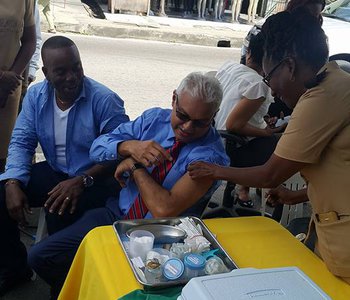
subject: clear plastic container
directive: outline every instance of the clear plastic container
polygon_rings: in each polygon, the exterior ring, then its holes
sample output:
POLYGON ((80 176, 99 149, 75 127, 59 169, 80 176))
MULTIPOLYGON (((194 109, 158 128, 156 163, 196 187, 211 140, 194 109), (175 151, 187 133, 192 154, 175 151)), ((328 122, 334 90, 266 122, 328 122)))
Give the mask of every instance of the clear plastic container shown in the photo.
POLYGON ((146 256, 149 251, 153 248, 154 239, 154 235, 151 232, 143 230, 134 230, 130 235, 130 248, 129 253, 131 258, 138 257, 139 257, 144 261, 146 260, 146 256))
POLYGON ((193 253, 189 254, 188 254, 184 257, 185 275, 186 278, 189 279, 200 276, 205 275, 204 269, 205 267, 205 261, 204 257, 198 254, 193 253))
POLYGON ((145 270, 145 274, 147 282, 152 284, 157 283, 164 281, 163 278, 163 272, 162 274, 163 267, 166 261, 170 259, 170 253, 168 250, 161 248, 153 248, 152 250, 147 253, 146 259, 145 270))
POLYGON ((162 266, 159 264, 151 263, 153 264, 148 263, 145 267, 145 275, 147 282, 148 283, 153 284, 158 283, 162 281, 162 266))
POLYGON ((212 256, 214 257, 210 257, 207 261, 206 259, 205 268, 205 274, 210 275, 211 275, 230 272, 229 271, 229 270, 225 265, 221 258, 217 256, 212 256))

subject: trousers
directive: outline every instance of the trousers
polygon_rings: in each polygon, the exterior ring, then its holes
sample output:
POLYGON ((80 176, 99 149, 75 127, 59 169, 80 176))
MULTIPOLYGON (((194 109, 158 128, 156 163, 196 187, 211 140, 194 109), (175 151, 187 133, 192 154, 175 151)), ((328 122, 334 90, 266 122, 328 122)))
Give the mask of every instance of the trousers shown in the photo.
MULTIPOLYGON (((6 277, 27 265, 27 251, 20 239, 20 235, 17 222, 10 217, 6 205, 6 198, 4 183, 0 183, 0 233, 4 242, 0 248, 0 276, 6 277)), ((68 211, 59 217, 56 213, 47 213, 46 217, 48 232, 51 235, 74 223, 87 211, 91 209, 105 206, 106 200, 110 197, 116 197, 119 193, 120 188, 115 180, 109 179, 101 182, 97 182, 91 187, 85 189, 78 202, 77 209, 74 214, 70 214, 68 211)), ((28 198, 29 205, 32 207, 42 207, 48 197, 47 193, 60 182, 68 178, 67 174, 54 171, 46 162, 41 162, 33 165, 31 177, 27 186, 24 190, 28 198)))
POLYGON ((119 218, 110 208, 105 207, 91 210, 87 212, 77 221, 73 224, 36 244, 29 250, 28 257, 28 264, 39 276, 51 286, 51 293, 54 298, 58 296, 69 270, 79 246, 81 242, 87 233, 94 228, 99 226, 110 225, 119 218))

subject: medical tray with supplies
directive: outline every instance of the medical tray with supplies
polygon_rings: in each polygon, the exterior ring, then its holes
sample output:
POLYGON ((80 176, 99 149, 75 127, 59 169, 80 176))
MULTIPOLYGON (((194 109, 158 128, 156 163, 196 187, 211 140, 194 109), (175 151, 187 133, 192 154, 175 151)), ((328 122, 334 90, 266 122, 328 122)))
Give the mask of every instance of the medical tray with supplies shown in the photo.
POLYGON ((187 285, 183 288, 178 300, 190 300, 194 299, 209 300, 226 300, 230 299, 241 300, 255 299, 264 300, 271 300, 275 299, 282 300, 330 300, 331 298, 324 293, 310 278, 297 267, 287 267, 283 268, 259 269, 247 268, 234 270, 229 273, 194 278, 189 281, 187 285))
MULTIPOLYGON (((134 230, 146 230, 152 232, 155 237, 155 244, 159 247, 163 247, 165 248, 172 243, 183 242, 186 237, 185 233, 181 235, 181 230, 177 230, 176 226, 179 225, 184 218, 180 217, 176 218, 148 219, 128 220, 124 220, 116 221, 113 225, 113 227, 124 253, 137 281, 146 288, 175 286, 178 285, 184 285, 190 280, 182 276, 181 278, 174 280, 167 280, 160 282, 148 282, 144 274, 144 269, 140 266, 137 267, 134 260, 129 255, 129 239, 130 233, 134 230)), ((197 227, 198 225, 202 231, 202 235, 210 242, 210 250, 215 249, 215 255, 221 259, 229 272, 237 268, 237 266, 229 256, 203 222, 199 219, 195 217, 189 217, 197 227)))

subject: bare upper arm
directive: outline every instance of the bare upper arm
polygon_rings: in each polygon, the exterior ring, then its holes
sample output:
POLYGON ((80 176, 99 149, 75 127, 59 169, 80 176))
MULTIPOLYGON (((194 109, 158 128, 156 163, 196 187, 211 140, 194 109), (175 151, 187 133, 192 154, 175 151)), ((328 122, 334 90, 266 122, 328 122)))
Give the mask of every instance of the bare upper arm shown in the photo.
POLYGON ((172 207, 170 208, 171 212, 171 215, 178 215, 195 204, 199 199, 203 197, 213 184, 213 180, 205 178, 198 180, 192 180, 187 171, 176 183, 172 188, 170 192, 172 207))

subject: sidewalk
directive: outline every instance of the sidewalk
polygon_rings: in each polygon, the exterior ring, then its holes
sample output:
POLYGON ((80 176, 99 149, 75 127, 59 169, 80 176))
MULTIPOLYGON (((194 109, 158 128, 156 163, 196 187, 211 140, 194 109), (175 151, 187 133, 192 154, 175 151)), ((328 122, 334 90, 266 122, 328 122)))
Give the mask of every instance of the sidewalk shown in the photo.
MULTIPOLYGON (((171 17, 143 16, 124 14, 109 14, 105 5, 100 5, 105 13, 107 20, 91 18, 79 0, 55 0, 50 2, 52 3, 52 10, 57 28, 57 32, 68 32, 116 38, 130 38, 151 40, 209 46, 216 46, 219 40, 231 40, 231 47, 241 47, 243 39, 252 25, 234 23, 199 20, 171 17)), ((48 28, 46 20, 41 13, 41 21, 42 31, 47 31, 48 28)))

